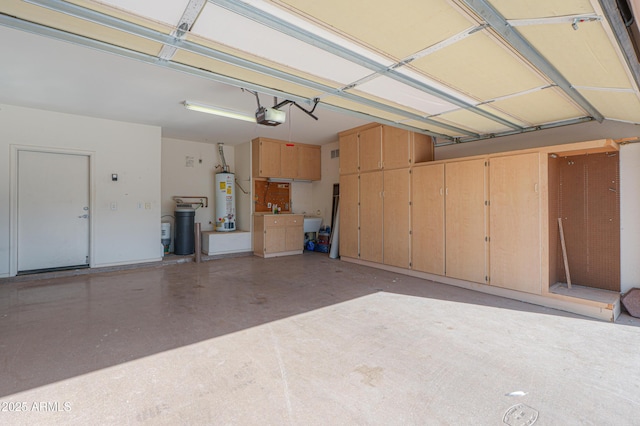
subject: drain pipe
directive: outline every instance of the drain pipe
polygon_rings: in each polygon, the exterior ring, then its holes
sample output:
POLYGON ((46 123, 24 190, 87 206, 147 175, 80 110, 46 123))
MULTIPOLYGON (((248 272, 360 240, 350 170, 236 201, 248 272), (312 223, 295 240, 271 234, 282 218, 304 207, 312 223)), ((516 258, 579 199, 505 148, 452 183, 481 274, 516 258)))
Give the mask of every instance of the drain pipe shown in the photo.
POLYGON ((195 236, 194 242, 195 252, 195 262, 200 264, 201 260, 201 225, 200 221, 195 223, 195 228, 194 232, 195 236))

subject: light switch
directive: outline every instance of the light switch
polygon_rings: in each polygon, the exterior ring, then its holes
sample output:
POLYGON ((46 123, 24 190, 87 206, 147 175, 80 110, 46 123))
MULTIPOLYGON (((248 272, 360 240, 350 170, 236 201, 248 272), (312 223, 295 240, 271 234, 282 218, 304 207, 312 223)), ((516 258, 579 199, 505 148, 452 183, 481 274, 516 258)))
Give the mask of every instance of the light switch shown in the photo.
POLYGON ((145 205, 145 209, 150 210, 151 208, 151 204, 150 202, 146 202, 145 205))

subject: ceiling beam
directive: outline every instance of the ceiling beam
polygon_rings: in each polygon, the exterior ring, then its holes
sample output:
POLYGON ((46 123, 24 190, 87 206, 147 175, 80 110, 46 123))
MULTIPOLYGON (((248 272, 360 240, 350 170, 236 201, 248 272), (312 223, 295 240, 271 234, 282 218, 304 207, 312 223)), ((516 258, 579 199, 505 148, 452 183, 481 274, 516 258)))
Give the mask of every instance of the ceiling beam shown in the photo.
MULTIPOLYGON (((162 67, 219 83, 246 89, 281 98, 306 103, 310 99, 290 93, 263 86, 210 71, 175 62, 163 60, 154 56, 60 30, 6 15, 0 13, 0 25, 17 30, 23 31, 61 41, 91 48, 108 53, 149 64, 162 67)), ((399 123, 360 112, 321 102, 321 108, 344 114, 350 115, 364 120, 377 122, 432 136, 445 140, 454 140, 450 136, 399 123)))
POLYGON ((623 53, 623 54, 631 72, 637 88, 640 88, 640 65, 638 57, 634 48, 633 43, 625 25, 615 2, 608 0, 599 0, 599 3, 603 10, 606 18, 615 35, 616 40, 623 53))
POLYGON ((583 97, 559 71, 539 52, 497 11, 485 0, 460 0, 472 11, 489 24, 491 28, 505 40, 516 51, 556 85, 589 115, 599 122, 604 120, 602 114, 583 97))
POLYGON ((440 147, 460 143, 473 142, 481 140, 493 139, 500 137, 510 136, 542 130, 566 126, 593 121, 595 120, 591 117, 581 117, 573 119, 566 120, 550 123, 526 127, 518 130, 507 131, 481 135, 479 138, 471 137, 457 138, 453 141, 438 143, 434 147, 440 147))
MULTIPOLYGON (((294 25, 287 21, 266 12, 247 3, 237 0, 209 0, 209 2, 269 27, 280 32, 373 71, 376 75, 383 75, 452 104, 513 129, 520 129, 521 126, 475 106, 437 88, 398 72, 396 69, 411 62, 414 58, 387 66, 347 48, 321 37, 316 34, 294 25)), ((355 85, 347 85, 350 90, 355 85)), ((327 93, 335 94, 336 90, 327 93)), ((470 33, 477 31, 475 27, 470 33)))
MULTIPOLYGON (((26 2, 91 22, 121 31, 132 35, 168 45, 206 57, 217 60, 255 72, 289 82, 324 93, 334 90, 334 88, 323 84, 224 52, 182 39, 93 10, 61 0, 25 0, 26 2)), ((464 129, 435 121, 420 115, 357 95, 345 92, 340 92, 335 94, 338 97, 364 105, 411 120, 422 122, 426 125, 435 126, 449 130, 455 133, 475 137, 479 136, 478 134, 464 129)), ((454 137, 423 129, 421 132, 449 139, 454 137)), ((306 99, 305 102, 312 103, 312 99, 306 99)))

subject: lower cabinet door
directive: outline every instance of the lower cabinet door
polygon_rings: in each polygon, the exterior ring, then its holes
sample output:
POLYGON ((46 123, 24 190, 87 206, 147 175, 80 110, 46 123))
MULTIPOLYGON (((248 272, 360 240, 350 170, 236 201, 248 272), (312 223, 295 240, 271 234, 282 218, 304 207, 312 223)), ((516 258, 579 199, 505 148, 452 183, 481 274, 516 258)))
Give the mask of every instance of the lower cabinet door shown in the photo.
POLYGON ((339 249, 340 256, 352 258, 359 258, 359 252, 359 176, 355 174, 353 175, 342 175, 340 178, 339 214, 340 218, 339 249))
POLYGON ((268 254, 281 252, 286 251, 286 228, 283 226, 279 226, 277 227, 267 227, 265 231, 265 253, 268 254))
POLYGON ((304 240, 303 226, 286 226, 285 245, 285 251, 294 251, 303 250, 304 240))

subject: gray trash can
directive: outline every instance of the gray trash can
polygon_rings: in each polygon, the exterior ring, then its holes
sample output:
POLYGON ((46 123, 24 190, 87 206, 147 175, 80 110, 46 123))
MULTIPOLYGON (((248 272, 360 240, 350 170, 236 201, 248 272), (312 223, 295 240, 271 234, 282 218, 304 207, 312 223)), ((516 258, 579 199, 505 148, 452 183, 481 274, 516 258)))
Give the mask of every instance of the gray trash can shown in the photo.
POLYGON ((175 210, 175 228, 174 253, 177 255, 189 255, 194 253, 194 230, 195 210, 191 208, 179 208, 175 210))

